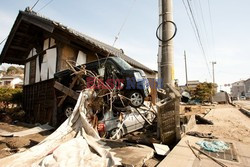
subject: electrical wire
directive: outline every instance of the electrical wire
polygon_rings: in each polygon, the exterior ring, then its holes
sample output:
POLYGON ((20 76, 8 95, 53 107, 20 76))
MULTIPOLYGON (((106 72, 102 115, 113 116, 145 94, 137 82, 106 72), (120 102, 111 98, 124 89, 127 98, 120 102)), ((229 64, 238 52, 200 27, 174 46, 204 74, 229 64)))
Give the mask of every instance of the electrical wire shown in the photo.
POLYGON ((39 12, 49 5, 49 4, 53 2, 55 0, 51 0, 42 7, 37 11, 39 12))
POLYGON ((190 15, 188 11, 187 5, 185 4, 184 0, 182 0, 184 6, 188 17, 191 25, 194 32, 194 34, 198 44, 199 44, 197 35, 195 29, 195 28, 190 15))
MULTIPOLYGON (((213 50, 214 52, 214 42, 215 44, 214 35, 213 25, 212 18, 211 9, 210 0, 207 0, 208 4, 208 8, 210 20, 211 30, 211 32, 212 36, 211 34, 212 40, 213 50)), ((214 54, 215 57, 216 55, 214 54)), ((215 58, 216 61, 216 57, 215 58)))
POLYGON ((33 10, 33 8, 37 5, 40 0, 37 0, 33 6, 32 6, 31 10, 33 10))
POLYGON ((207 33, 207 30, 205 22, 203 9, 201 3, 201 1, 199 0, 198 1, 201 14, 201 17, 204 29, 205 33, 205 36, 208 46, 209 44, 207 33))
POLYGON ((127 15, 122 24, 116 36, 115 35, 115 39, 112 46, 114 46, 116 42, 119 38, 120 34, 124 27, 130 15, 135 4, 136 0, 134 0, 133 3, 130 8, 127 15))
POLYGON ((0 44, 1 45, 8 37, 8 36, 2 40, 0 44))
POLYGON ((194 16, 193 11, 190 4, 189 0, 186 0, 188 5, 189 10, 192 17, 193 23, 194 21, 194 26, 196 31, 199 43, 200 44, 203 55, 207 68, 208 72, 210 76, 211 78, 212 76, 210 72, 208 63, 207 59, 203 45, 201 41, 201 38, 199 30, 197 25, 196 20, 194 16))
MULTIPOLYGON (((134 0, 133 3, 130 8, 127 15, 122 24, 116 36, 115 37, 114 41, 112 45, 114 47, 115 44, 119 38, 120 34, 126 23, 130 15, 135 4, 136 0, 134 0)), ((109 52, 107 55, 105 60, 103 64, 104 64, 104 67, 106 63, 108 58, 109 58, 109 57, 111 53, 109 52)))

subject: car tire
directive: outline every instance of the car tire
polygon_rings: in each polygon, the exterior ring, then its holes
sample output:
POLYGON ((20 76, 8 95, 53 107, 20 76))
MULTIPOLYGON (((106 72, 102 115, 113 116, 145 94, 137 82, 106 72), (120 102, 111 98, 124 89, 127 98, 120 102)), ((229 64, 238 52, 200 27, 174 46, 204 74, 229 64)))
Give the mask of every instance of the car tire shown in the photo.
POLYGON ((118 139, 121 139, 123 135, 122 130, 121 129, 119 130, 119 128, 116 128, 110 131, 110 133, 109 133, 109 138, 111 139, 111 138, 114 140, 118 140, 118 139), (117 133, 117 135, 116 136, 114 136, 117 133), (118 130, 120 131, 117 133, 118 130), (113 136, 114 136, 114 137, 113 136), (112 138, 113 137, 113 138, 112 138))
POLYGON ((131 94, 130 92, 128 97, 130 100, 129 104, 133 107, 137 108, 141 106, 144 102, 144 98, 142 94, 143 93, 141 93, 138 91, 132 91, 131 94))
POLYGON ((63 110, 64 115, 68 118, 69 117, 71 116, 69 115, 72 115, 74 108, 72 105, 68 105, 64 107, 63 110))

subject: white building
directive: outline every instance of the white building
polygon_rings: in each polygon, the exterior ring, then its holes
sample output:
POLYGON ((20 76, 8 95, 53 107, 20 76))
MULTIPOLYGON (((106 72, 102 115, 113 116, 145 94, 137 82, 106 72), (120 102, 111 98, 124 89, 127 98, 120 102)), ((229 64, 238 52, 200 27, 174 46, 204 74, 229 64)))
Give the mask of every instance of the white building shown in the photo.
POLYGON ((5 86, 13 88, 19 87, 19 86, 23 85, 23 77, 21 76, 0 76, 0 86, 5 86))
POLYGON ((245 96, 245 81, 243 80, 235 82, 232 84, 231 91, 231 95, 233 98, 237 98, 238 100, 241 96, 245 96))

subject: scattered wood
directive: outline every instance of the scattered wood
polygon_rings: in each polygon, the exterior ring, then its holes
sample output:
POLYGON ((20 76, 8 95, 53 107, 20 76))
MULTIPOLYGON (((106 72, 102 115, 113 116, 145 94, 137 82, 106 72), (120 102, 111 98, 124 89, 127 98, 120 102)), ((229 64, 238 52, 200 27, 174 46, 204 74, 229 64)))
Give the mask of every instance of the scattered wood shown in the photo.
POLYGON ((74 91, 71 89, 67 87, 56 81, 55 80, 54 88, 55 88, 62 92, 68 96, 69 96, 76 100, 78 99, 79 94, 74 91))
POLYGON ((218 160, 204 152, 205 151, 200 150, 197 148, 193 146, 191 146, 192 148, 198 151, 202 154, 206 156, 211 159, 218 164, 223 167, 228 167, 228 166, 218 160))
POLYGON ((199 115, 195 115, 196 123, 199 124, 203 124, 214 125, 214 123, 210 120, 204 118, 199 115))
POLYGON ((189 143, 188 139, 186 142, 186 143, 196 157, 200 160, 201 160, 200 156, 195 152, 189 143))
MULTIPOLYGON (((69 89, 72 89, 74 86, 78 78, 76 77, 75 76, 72 80, 72 82, 70 84, 69 89)), ((65 94, 61 99, 59 103, 58 102, 58 107, 60 107, 63 103, 67 97, 67 94, 65 94)), ((56 84, 56 83, 55 82, 55 84, 56 84)))

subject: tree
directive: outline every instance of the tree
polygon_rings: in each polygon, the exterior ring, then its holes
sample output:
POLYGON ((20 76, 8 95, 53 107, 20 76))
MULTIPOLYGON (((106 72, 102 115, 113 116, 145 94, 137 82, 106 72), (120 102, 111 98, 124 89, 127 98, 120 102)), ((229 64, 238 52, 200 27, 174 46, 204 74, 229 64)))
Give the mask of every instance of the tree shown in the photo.
POLYGON ((216 85, 212 83, 211 83, 203 82, 205 83, 201 83, 197 85, 196 89, 190 91, 190 92, 192 99, 196 99, 201 101, 202 102, 207 101, 211 101, 212 96, 215 94, 215 89, 216 85))
POLYGON ((24 73, 24 69, 21 67, 17 67, 11 66, 7 69, 6 74, 8 75, 19 74, 23 74, 24 73))

